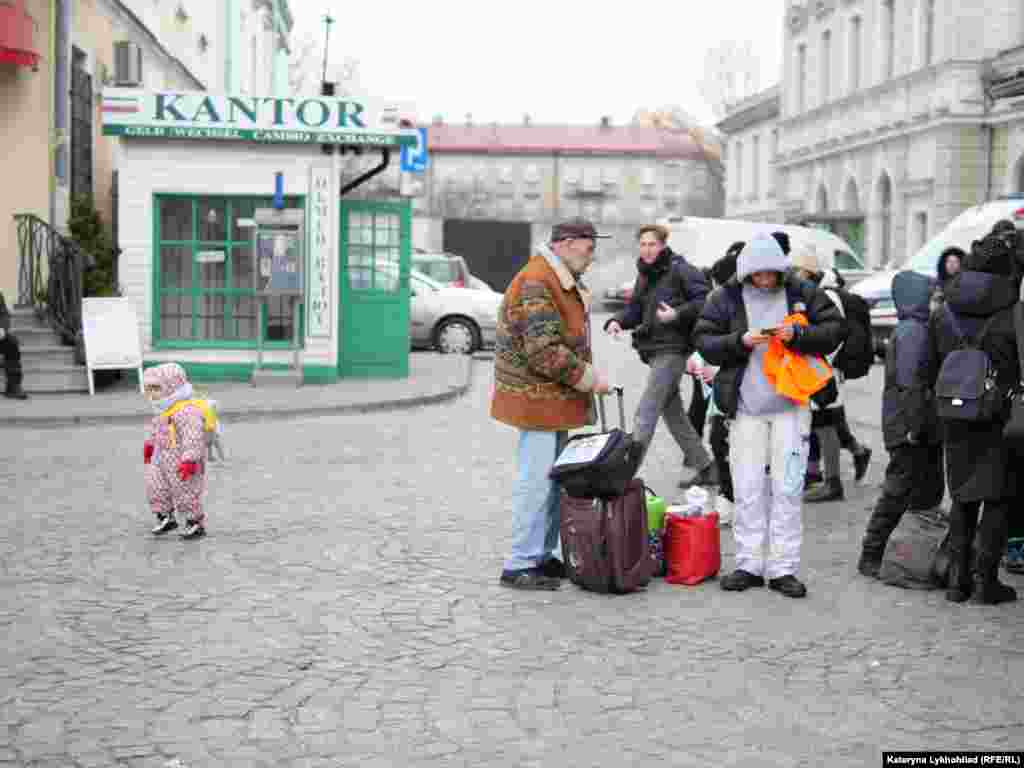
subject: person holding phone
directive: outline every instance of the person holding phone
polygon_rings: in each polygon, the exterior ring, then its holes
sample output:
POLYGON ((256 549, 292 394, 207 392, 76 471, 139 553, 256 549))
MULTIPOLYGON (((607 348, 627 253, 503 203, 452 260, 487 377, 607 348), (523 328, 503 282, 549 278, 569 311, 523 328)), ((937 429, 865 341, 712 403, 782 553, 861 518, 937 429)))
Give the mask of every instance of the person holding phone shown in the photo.
POLYGON ((734 501, 735 570, 723 578, 720 585, 727 591, 741 591, 766 585, 788 597, 803 598, 807 588, 798 578, 802 537, 802 500, 811 422, 810 409, 780 394, 764 372, 764 362, 769 342, 776 338, 798 355, 827 356, 845 340, 844 318, 828 297, 815 286, 790 275, 791 261, 774 238, 766 234, 751 240, 738 255, 736 275, 712 294, 702 312, 695 329, 696 347, 706 361, 720 367, 713 384, 714 404, 731 423, 729 439, 734 501), (808 326, 786 325, 785 319, 796 312, 806 315, 808 326), (765 479, 765 466, 771 466, 770 479, 765 479))
POLYGON ((680 389, 688 358, 693 351, 692 331, 709 291, 709 284, 704 274, 667 245, 669 230, 661 225, 654 224, 641 227, 637 234, 639 250, 638 275, 630 303, 605 324, 604 331, 616 337, 624 330, 633 329, 633 343, 642 361, 650 366, 650 372, 635 415, 633 437, 641 449, 641 463, 650 445, 659 419, 663 418, 684 456, 684 466, 694 469, 697 473, 679 483, 681 487, 718 484, 717 472, 712 459, 684 409, 680 389))

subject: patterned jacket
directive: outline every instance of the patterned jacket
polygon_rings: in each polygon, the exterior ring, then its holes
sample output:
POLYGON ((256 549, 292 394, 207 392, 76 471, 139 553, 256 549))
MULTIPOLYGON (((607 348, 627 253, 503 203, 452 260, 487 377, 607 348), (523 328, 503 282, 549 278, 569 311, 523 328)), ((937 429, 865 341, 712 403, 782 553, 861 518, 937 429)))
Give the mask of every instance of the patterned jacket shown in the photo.
POLYGON ((546 246, 540 246, 524 268, 513 279, 506 292, 498 315, 495 363, 495 379, 491 415, 497 420, 521 429, 561 431, 578 428, 590 423, 592 392, 595 383, 589 329, 590 293, 546 246))

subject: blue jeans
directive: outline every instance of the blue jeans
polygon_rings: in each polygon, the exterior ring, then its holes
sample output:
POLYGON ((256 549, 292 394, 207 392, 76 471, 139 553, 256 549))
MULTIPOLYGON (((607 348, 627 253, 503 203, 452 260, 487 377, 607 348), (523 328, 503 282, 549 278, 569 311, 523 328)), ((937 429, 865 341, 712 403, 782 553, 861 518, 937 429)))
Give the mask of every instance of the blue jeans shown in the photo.
POLYGON ((567 440, 567 432, 520 430, 518 449, 518 473, 513 498, 513 526, 511 554, 504 564, 504 570, 521 570, 535 567, 552 558, 560 556, 560 505, 559 488, 547 475, 567 440))

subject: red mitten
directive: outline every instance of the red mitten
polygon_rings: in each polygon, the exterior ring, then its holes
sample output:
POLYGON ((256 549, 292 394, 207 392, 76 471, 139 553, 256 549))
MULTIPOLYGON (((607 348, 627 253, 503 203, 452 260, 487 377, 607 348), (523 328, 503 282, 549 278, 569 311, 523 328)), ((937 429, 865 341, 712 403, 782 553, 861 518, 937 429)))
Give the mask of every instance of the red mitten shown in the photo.
POLYGON ((198 463, 193 461, 182 461, 179 465, 178 472, 179 478, 183 481, 188 481, 193 476, 199 473, 200 468, 198 463))
POLYGON ((154 444, 150 441, 146 441, 144 444, 144 464, 149 464, 150 463, 154 453, 154 444))

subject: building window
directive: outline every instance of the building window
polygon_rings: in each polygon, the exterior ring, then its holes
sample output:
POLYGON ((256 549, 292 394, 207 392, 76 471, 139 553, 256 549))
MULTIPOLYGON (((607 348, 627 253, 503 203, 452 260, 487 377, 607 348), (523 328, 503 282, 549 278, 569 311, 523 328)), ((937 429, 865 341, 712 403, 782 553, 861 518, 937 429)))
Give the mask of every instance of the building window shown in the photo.
POLYGON ((924 246, 928 239, 928 215, 926 211, 920 211, 915 214, 914 221, 915 243, 915 249, 919 249, 924 246))
POLYGON ((826 31, 822 34, 820 73, 821 82, 820 86, 821 102, 823 104, 827 103, 830 99, 831 71, 832 43, 832 35, 831 31, 826 31))
POLYGON ((850 30, 848 72, 849 92, 852 93, 860 88, 861 58, 862 32, 862 18, 858 16, 851 17, 850 30))
POLYGON ((797 51, 797 69, 796 110, 799 113, 804 112, 806 105, 807 53, 806 44, 799 44, 797 51))
POLYGON ((401 245, 401 221, 398 213, 382 212, 349 211, 344 230, 348 256, 348 280, 351 290, 397 293, 400 283, 399 269, 401 245))
POLYGON ((935 6, 934 0, 922 0, 923 21, 923 39, 922 52, 923 66, 927 67, 933 63, 934 55, 934 38, 935 6))
POLYGON ((736 154, 735 168, 736 176, 735 191, 738 198, 742 198, 744 189, 743 168, 743 142, 739 141, 735 144, 736 154))
POLYGON ((884 79, 888 80, 893 78, 895 74, 895 0, 883 0, 882 15, 883 32, 882 37, 884 45, 884 79))
MULTIPOLYGON (((257 329, 262 327, 264 341, 290 346, 294 331, 290 299, 284 297, 268 299, 263 323, 258 322, 261 311, 255 292, 252 249, 252 229, 238 227, 238 219, 251 218, 257 208, 272 207, 271 198, 241 197, 158 196, 156 200, 156 235, 154 251, 154 274, 156 303, 153 314, 153 339, 168 346, 256 347, 257 329)), ((285 208, 300 208, 303 204, 301 197, 285 198, 285 208)))
POLYGON ((755 135, 752 139, 752 194, 755 198, 760 196, 760 135, 755 135))

